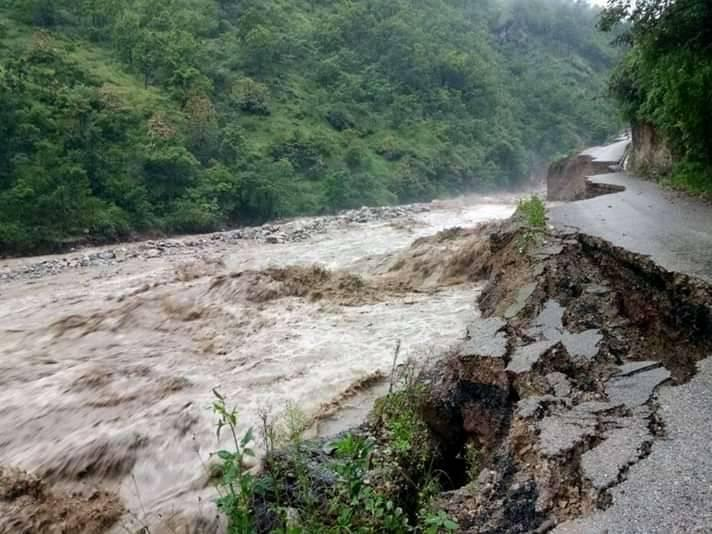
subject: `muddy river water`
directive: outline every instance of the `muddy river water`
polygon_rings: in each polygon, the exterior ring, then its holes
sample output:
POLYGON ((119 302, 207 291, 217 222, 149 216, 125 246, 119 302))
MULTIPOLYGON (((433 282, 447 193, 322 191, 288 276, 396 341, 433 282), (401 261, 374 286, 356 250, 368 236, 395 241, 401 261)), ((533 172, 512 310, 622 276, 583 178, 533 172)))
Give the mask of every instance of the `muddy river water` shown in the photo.
MULTIPOLYGON (((390 259, 416 239, 452 227, 508 217, 514 210, 513 197, 481 198, 439 203, 396 219, 343 224, 299 242, 272 244, 257 241, 209 242, 197 248, 183 247, 180 254, 146 257, 67 270, 51 276, 21 277, 0 282, 0 463, 19 466, 54 484, 72 489, 98 487, 118 493, 129 512, 114 530, 120 533, 148 524, 153 532, 169 531, 199 515, 215 515, 206 467, 217 447, 215 418, 210 409, 213 388, 218 388, 239 409, 241 429, 257 425, 260 410, 277 415, 291 402, 312 419, 338 399, 336 414, 318 419, 313 432, 330 433, 356 421, 372 394, 361 392, 353 399, 343 395, 354 384, 390 370, 394 345, 401 340, 401 358, 427 359, 463 335, 465 324, 476 319, 475 301, 479 287, 467 283, 390 294, 360 301, 292 296, 280 298, 249 298, 261 271, 271 266, 316 265, 335 271, 346 271, 367 279, 381 273, 390 259), (250 278, 235 273, 253 272, 250 278)), ((0 270, 19 262, 0 262, 0 270)))

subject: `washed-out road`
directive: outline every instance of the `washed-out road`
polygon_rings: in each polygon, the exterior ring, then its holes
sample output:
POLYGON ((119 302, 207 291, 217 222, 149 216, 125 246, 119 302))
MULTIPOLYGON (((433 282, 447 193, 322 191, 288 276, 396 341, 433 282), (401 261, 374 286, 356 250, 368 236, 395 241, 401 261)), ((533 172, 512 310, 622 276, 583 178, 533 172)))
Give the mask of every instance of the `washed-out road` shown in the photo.
MULTIPOLYGON (((555 534, 643 534, 712 533, 712 456, 709 448, 712 441, 712 356, 698 364, 698 373, 687 383, 677 386, 669 384, 658 387, 657 401, 665 432, 663 439, 655 441, 649 456, 632 466, 620 482, 610 489, 611 505, 578 520, 561 525, 555 530, 555 534)), ((621 172, 592 176, 591 181, 624 187, 623 191, 576 202, 559 204, 550 209, 550 222, 559 229, 576 230, 605 239, 616 245, 647 256, 669 271, 678 272, 712 282, 712 207, 704 202, 662 188, 656 184, 621 172)), ((600 159, 613 162, 622 157, 625 141, 610 146, 593 149, 590 154, 600 159)))

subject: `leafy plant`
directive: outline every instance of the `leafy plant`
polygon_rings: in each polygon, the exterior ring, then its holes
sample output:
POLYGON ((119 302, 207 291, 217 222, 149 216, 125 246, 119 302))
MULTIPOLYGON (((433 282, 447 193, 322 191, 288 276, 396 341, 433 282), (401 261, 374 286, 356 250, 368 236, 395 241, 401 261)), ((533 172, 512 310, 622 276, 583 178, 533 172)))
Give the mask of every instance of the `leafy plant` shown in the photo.
POLYGON ((424 525, 423 534, 441 534, 444 532, 455 532, 459 527, 458 523, 443 511, 439 511, 426 517, 424 521, 424 525))
POLYGON ((517 212, 523 216, 525 221, 530 227, 538 229, 544 228, 546 224, 546 208, 544 203, 537 195, 533 195, 528 199, 520 199, 517 209, 517 212))
POLYGON ((336 526, 346 531, 365 532, 379 532, 404 533, 408 531, 408 521, 404 511, 391 500, 369 485, 367 478, 369 469, 370 456, 373 450, 373 444, 363 438, 348 434, 335 443, 337 460, 335 468, 340 477, 334 496, 330 504, 330 509, 336 518, 336 526))
POLYGON ((230 534, 252 534, 254 530, 253 503, 257 485, 255 477, 245 468, 245 460, 250 457, 254 457, 254 452, 250 447, 253 440, 253 434, 251 428, 240 439, 237 434, 238 414, 236 408, 228 408, 224 397, 215 388, 214 393, 213 410, 218 418, 216 435, 219 440, 222 429, 227 428, 232 438, 234 450, 221 450, 216 453, 221 462, 222 472, 222 479, 218 487, 221 493, 217 501, 218 509, 228 518, 228 530, 230 534))

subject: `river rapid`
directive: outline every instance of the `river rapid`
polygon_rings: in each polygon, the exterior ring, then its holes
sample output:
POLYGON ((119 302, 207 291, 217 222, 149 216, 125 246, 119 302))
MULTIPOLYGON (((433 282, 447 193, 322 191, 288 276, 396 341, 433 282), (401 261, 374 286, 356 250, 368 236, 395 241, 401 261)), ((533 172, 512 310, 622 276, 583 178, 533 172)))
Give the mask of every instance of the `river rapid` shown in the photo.
MULTIPOLYGON (((208 473, 211 454, 219 448, 211 405, 215 387, 240 409, 240 430, 258 426, 261 410, 277 418, 289 405, 298 406, 318 434, 333 433, 359 420, 384 383, 377 378, 390 373, 395 343, 401 341, 401 360, 425 361, 462 337, 466 324, 477 319, 475 303, 479 287, 470 283, 426 285, 417 290, 370 292, 368 298, 350 298, 348 285, 340 282, 324 295, 281 293, 285 286, 262 274, 270 268, 290 266, 319 267, 367 281, 383 274, 394 258, 415 240, 452 227, 466 227, 512 215, 515 197, 477 197, 434 203, 394 218, 333 224, 299 242, 268 243, 256 240, 184 239, 190 243, 175 254, 133 256, 124 261, 68 269, 44 276, 5 278, 0 285, 0 463, 20 467, 61 488, 79 492, 99 487, 118 494, 128 511, 114 529, 118 533, 148 525, 152 533, 183 531, 188 524, 199 530, 198 518, 216 516, 208 473), (353 387, 366 382, 374 388, 353 387)), ((29 260, 0 261, 0 272, 26 264, 29 260)))

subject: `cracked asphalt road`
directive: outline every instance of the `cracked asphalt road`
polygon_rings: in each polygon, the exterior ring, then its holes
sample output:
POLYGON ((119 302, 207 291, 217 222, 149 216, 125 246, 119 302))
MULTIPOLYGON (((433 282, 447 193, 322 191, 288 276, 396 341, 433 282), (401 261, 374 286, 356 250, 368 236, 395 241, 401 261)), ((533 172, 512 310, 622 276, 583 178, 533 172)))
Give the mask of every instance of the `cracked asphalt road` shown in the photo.
POLYGON ((659 407, 658 413, 666 424, 666 435, 654 442, 651 454, 631 467, 625 481, 611 489, 612 505, 587 517, 560 525, 554 530, 554 534, 641 534, 712 533, 712 456, 709 451, 712 435, 712 358, 700 362, 698 374, 688 383, 680 386, 663 386, 658 389, 659 407))
MULTIPOLYGON (((658 388, 659 415, 665 426, 665 435, 654 441, 650 455, 632 465, 619 484, 610 489, 611 505, 586 517, 559 525, 553 532, 557 534, 630 534, 712 533, 712 456, 709 451, 712 440, 712 357, 699 363, 698 372, 688 383, 679 386, 663 385, 658 388)), ((636 253, 647 255, 665 269, 691 275, 712 283, 712 207, 700 201, 662 189, 657 184, 620 173, 597 175, 592 181, 626 187, 625 191, 582 201, 558 205, 550 209, 550 222, 556 227, 574 229, 602 238, 636 253)), ((623 141, 607 147, 596 147, 586 152, 600 160, 613 162, 621 158, 625 145, 623 141)))
POLYGON ((674 192, 663 190, 655 183, 630 176, 624 173, 610 173, 596 176, 590 181, 626 187, 625 191, 576 202, 561 204, 550 209, 550 221, 555 227, 574 229, 602 238, 633 252, 650 256, 656 263, 668 270, 695 276, 712 283, 712 205, 674 192))

